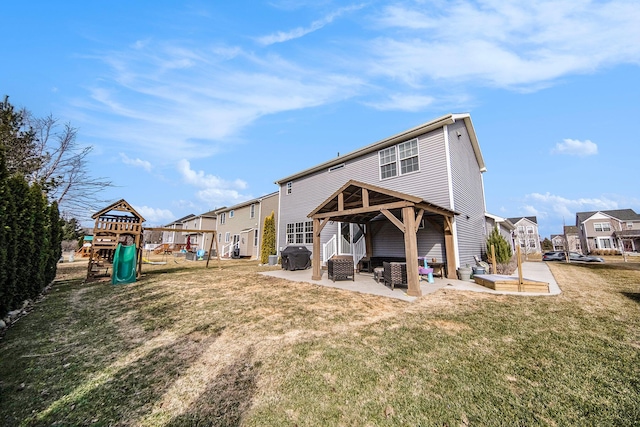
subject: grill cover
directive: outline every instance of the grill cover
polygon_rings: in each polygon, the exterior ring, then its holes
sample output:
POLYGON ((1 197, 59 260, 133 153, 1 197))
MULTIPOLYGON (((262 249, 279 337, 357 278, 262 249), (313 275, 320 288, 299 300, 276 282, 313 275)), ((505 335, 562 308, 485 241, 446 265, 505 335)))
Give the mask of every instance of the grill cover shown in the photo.
POLYGON ((311 251, 304 246, 288 246, 281 251, 281 262, 283 270, 298 270, 311 268, 311 251))

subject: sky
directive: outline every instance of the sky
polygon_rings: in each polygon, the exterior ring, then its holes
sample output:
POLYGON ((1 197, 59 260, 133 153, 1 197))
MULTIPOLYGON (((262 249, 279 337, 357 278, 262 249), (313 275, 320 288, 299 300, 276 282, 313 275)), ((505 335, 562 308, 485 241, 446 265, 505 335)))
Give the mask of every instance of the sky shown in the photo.
POLYGON ((189 214, 198 214, 275 192, 277 180, 449 113, 470 113, 487 168, 483 174, 487 212, 504 217, 537 216, 541 237, 562 233, 562 224, 575 225, 575 212, 630 208, 640 213, 639 175, 640 145, 637 122, 640 115, 640 7, 637 0, 467 1, 303 1, 283 0, 261 1, 23 1, 4 2, 0 12, 2 20, 0 91, 15 107, 24 107, 40 118, 49 115, 78 129, 77 143, 93 147, 87 162, 91 175, 113 182, 100 196, 110 202, 125 199, 152 225, 162 225, 189 214))

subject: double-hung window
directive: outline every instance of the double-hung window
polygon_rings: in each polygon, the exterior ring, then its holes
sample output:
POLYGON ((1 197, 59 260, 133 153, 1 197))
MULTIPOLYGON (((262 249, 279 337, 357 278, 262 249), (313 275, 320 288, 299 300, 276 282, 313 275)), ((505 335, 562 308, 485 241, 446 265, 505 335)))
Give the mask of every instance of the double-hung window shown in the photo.
POLYGON ((380 179, 385 179, 414 172, 419 170, 418 142, 416 138, 402 143, 379 151, 380 179))
POLYGON ((286 236, 287 244, 313 244, 313 221, 306 221, 304 222, 288 223, 286 226, 286 236))
POLYGON ((596 232, 604 232, 611 231, 611 226, 609 222, 605 222, 601 223, 594 223, 594 228, 596 232))

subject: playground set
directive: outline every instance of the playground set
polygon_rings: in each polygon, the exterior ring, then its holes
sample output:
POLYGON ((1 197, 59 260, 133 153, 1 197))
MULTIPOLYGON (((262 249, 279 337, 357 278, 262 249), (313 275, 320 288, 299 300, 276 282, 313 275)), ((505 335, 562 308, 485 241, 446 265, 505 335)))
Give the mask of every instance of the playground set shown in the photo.
MULTIPOLYGON (((145 220, 124 198, 95 213, 92 217, 95 221, 93 236, 91 243, 84 252, 88 252, 89 261, 87 271, 87 281, 91 281, 100 276, 109 276, 109 265, 111 269, 111 284, 123 284, 135 282, 137 277, 141 276, 143 259, 142 255, 141 242, 144 231, 176 231, 172 229, 157 227, 142 227, 145 220)), ((215 233, 217 230, 197 230, 202 233, 215 233)), ((211 247, 215 241, 217 247, 217 239, 211 238, 211 247)), ((198 255, 202 258, 205 251, 201 250, 198 255)), ((213 248, 209 247, 209 255, 213 248)), ((207 258, 207 268, 209 259, 207 258)))

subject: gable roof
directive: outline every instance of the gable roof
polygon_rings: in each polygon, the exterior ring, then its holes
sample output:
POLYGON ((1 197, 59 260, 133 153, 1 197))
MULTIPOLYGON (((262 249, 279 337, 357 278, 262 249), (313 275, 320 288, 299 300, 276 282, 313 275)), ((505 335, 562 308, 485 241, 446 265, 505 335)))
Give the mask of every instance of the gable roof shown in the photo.
POLYGON ((180 224, 196 216, 193 214, 189 214, 168 224, 165 226, 169 226, 175 224, 180 224))
POLYGON ((523 219, 526 219, 536 224, 537 226, 537 217, 535 216, 530 216, 528 217, 518 217, 508 218, 508 220, 515 224, 523 219))
POLYGON ((449 114, 438 118, 369 145, 315 166, 292 175, 275 181, 276 184, 281 185, 286 182, 294 180, 362 156, 369 153, 378 151, 382 149, 411 139, 428 132, 454 123, 461 120, 465 123, 476 159, 481 172, 486 172, 486 167, 478 142, 476 133, 468 113, 462 113, 460 114, 449 114))
POLYGON ((430 213, 452 217, 459 214, 449 209, 433 204, 418 197, 353 180, 350 180, 335 192, 308 215, 309 218, 330 218, 334 221, 362 223, 366 223, 381 215, 381 209, 390 210, 408 206, 414 206, 430 213))
POLYGON ((90 217, 94 219, 106 214, 111 211, 115 211, 124 212, 130 214, 138 219, 141 223, 146 221, 130 204, 123 199, 118 200, 120 201, 115 202, 103 209, 97 212, 90 217))
POLYGON ((497 223, 502 224, 508 229, 511 230, 515 229, 515 225, 509 219, 505 218, 485 212, 485 217, 492 219, 497 223))
POLYGON ((217 214, 222 212, 226 212, 237 209, 257 203, 261 202, 265 199, 279 195, 279 191, 275 191, 277 192, 270 193, 260 197, 245 201, 230 207, 223 207, 213 211, 217 214))
POLYGON ((597 213, 601 213, 610 217, 623 221, 640 221, 640 216, 636 212, 631 209, 620 209, 616 210, 605 210, 585 212, 580 212, 576 213, 576 226, 584 222, 597 213))

